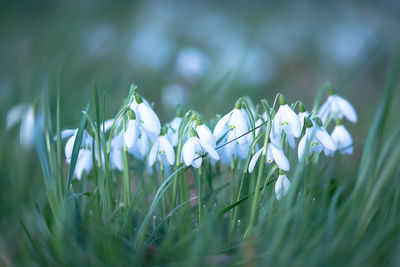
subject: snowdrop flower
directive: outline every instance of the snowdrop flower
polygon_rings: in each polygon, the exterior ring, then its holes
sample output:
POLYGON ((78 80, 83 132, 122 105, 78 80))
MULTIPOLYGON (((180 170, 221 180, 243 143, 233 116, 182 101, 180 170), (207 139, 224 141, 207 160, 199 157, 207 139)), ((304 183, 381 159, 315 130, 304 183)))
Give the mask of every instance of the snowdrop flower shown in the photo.
POLYGON ((135 146, 136 143, 138 139, 140 132, 140 126, 136 118, 135 112, 131 110, 128 111, 129 117, 129 118, 126 129, 123 136, 123 140, 128 149, 134 146, 135 146))
POLYGON ((287 193, 291 185, 291 184, 289 180, 285 174, 281 174, 281 172, 275 184, 275 194, 278 201, 280 201, 287 193))
POLYGON ((175 160, 175 156, 173 146, 165 135, 165 132, 166 131, 162 130, 159 137, 157 139, 153 145, 152 149, 150 151, 148 162, 150 166, 153 166, 157 158, 161 161, 167 161, 169 165, 173 165, 175 160))
MULTIPOLYGON (((69 164, 71 158, 74 145, 78 130, 79 129, 66 129, 68 130, 63 130, 61 133, 61 138, 64 139, 70 137, 67 142, 64 150, 66 159, 69 164)), ((81 148, 89 148, 92 146, 93 138, 85 129, 84 131, 81 143, 81 148)))
POLYGON ((191 135, 187 141, 184 145, 182 149, 182 159, 185 163, 186 167, 191 165, 196 168, 198 168, 201 166, 203 158, 201 157, 207 153, 211 158, 215 160, 219 160, 219 156, 215 149, 206 142, 196 136, 196 133, 192 130, 191 135))
POLYGON ((8 112, 6 120, 6 129, 8 130, 12 128, 21 120, 20 137, 20 144, 24 147, 28 148, 32 146, 34 142, 35 122, 35 110, 33 105, 20 104, 14 107, 8 112))
POLYGON ((279 97, 280 102, 280 106, 274 118, 273 117, 272 137, 276 137, 280 136, 281 132, 284 131, 288 142, 291 147, 294 148, 295 144, 294 138, 298 138, 301 134, 301 124, 299 119, 297 115, 289 106, 286 102, 285 97, 281 94, 279 97))
POLYGON ((89 149, 88 149, 85 148, 80 150, 78 156, 75 168, 74 175, 78 180, 80 180, 84 171, 86 171, 86 173, 90 173, 91 170, 93 166, 93 162, 92 151, 89 149))
POLYGON ((252 139, 252 135, 244 136, 250 129, 250 124, 248 116, 245 110, 241 108, 242 105, 239 99, 235 105, 234 109, 219 120, 214 130, 213 134, 216 140, 224 137, 224 142, 229 143, 220 150, 222 161, 225 162, 229 162, 233 156, 234 157, 238 156, 242 158, 246 158, 247 156, 252 139), (232 140, 236 140, 232 142, 232 140))
POLYGON ((160 121, 158 117, 151 107, 148 102, 139 95, 135 94, 132 100, 130 107, 134 112, 136 116, 137 121, 138 121, 145 131, 149 132, 147 133, 158 135, 160 132, 161 126, 160 121))
POLYGON ((325 103, 321 106, 318 113, 318 117, 325 123, 328 118, 329 117, 343 119, 341 118, 345 117, 350 121, 354 123, 357 122, 357 115, 355 110, 351 103, 345 99, 337 95, 331 87, 329 94, 330 94, 327 99, 325 103))
POLYGON ((182 121, 183 119, 179 109, 177 115, 172 121, 168 123, 167 130, 167 136, 174 148, 175 147, 178 145, 179 135, 178 137, 179 132, 179 128, 182 121))
POLYGON ((303 160, 306 149, 306 145, 308 144, 308 156, 311 156, 313 152, 318 154, 325 150, 325 155, 329 155, 336 150, 336 146, 334 141, 322 125, 322 122, 318 117, 315 122, 310 119, 306 119, 305 122, 307 128, 305 134, 301 140, 298 147, 298 159, 303 160))
POLYGON ((343 154, 352 154, 353 152, 353 141, 351 136, 347 129, 342 125, 339 121, 335 127, 331 135, 331 136, 335 143, 338 150, 343 154))
MULTIPOLYGON (((265 163, 270 163, 274 161, 280 169, 284 170, 285 171, 289 171, 290 169, 290 165, 288 160, 281 148, 271 142, 269 142, 267 146, 267 150, 265 159, 265 163)), ((250 161, 248 169, 249 173, 252 173, 257 162, 261 155, 264 151, 264 147, 260 149, 255 153, 250 161)))

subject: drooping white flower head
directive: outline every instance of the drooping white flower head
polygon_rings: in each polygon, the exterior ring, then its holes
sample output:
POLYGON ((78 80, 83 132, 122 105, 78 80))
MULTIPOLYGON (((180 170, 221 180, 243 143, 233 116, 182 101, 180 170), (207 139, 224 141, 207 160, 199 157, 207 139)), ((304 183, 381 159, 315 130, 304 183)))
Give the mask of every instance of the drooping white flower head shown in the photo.
MULTIPOLYGON (((64 139, 70 137, 66 143, 65 148, 64 150, 67 163, 69 163, 70 160, 72 155, 73 149, 75 142, 78 130, 79 129, 66 129, 68 130, 63 130, 61 133, 61 138, 64 139)), ((81 144, 81 148, 84 148, 91 149, 93 141, 93 137, 85 130, 84 130, 82 139, 81 144)))
POLYGON ((280 201, 287 193, 291 185, 290 181, 289 180, 286 175, 282 174, 280 174, 275 184, 275 194, 278 201, 280 201))
MULTIPOLYGON (((290 165, 288 160, 281 148, 271 142, 269 142, 267 146, 267 150, 265 159, 265 163, 268 163, 275 162, 279 168, 285 171, 289 171, 290 169, 290 165)), ((250 161, 248 169, 249 173, 252 173, 257 162, 263 152, 264 152, 264 148, 261 148, 255 153, 250 161)))
POLYGON ((200 138, 196 137, 194 133, 191 133, 191 135, 184 145, 182 149, 182 159, 187 167, 191 165, 196 168, 198 168, 201 166, 203 158, 201 157, 207 153, 210 157, 211 158, 215 160, 219 160, 219 156, 215 149, 206 142, 204 141, 200 138))
POLYGON ((329 94, 330 93, 326 101, 320 108, 318 113, 318 117, 325 123, 329 116, 334 119, 338 118, 341 119, 345 117, 350 121, 354 123, 357 122, 357 114, 354 108, 349 101, 337 95, 331 87, 329 94))
POLYGON ((342 154, 352 154, 353 152, 353 140, 350 134, 346 128, 342 125, 341 124, 337 124, 334 129, 331 135, 331 136, 335 143, 338 151, 342 154))
POLYGON ((35 110, 33 105, 20 104, 10 109, 11 110, 7 113, 6 124, 6 129, 8 130, 12 128, 21 120, 20 137, 20 143, 22 147, 29 148, 33 146, 34 140, 35 124, 36 126, 35 115, 35 110))
POLYGON ((136 116, 138 123, 142 126, 144 130, 151 134, 159 135, 161 127, 160 121, 158 117, 151 107, 148 102, 139 95, 137 94, 136 93, 132 100, 130 107, 134 112, 136 116))
POLYGON ((308 151, 308 156, 310 156, 314 153, 320 154, 324 150, 326 155, 330 155, 336 150, 336 146, 334 141, 323 126, 319 118, 316 118, 317 122, 310 119, 306 119, 305 122, 307 128, 305 134, 301 140, 298 147, 298 160, 302 160, 307 149, 308 151))
POLYGON ((165 131, 163 129, 159 136, 156 140, 151 150, 148 158, 148 162, 150 166, 153 166, 156 160, 157 159, 163 162, 168 162, 169 165, 173 165, 175 160, 175 156, 173 146, 165 135, 165 131))
POLYGON ((288 142, 291 147, 294 148, 295 144, 294 138, 298 138, 301 134, 301 130, 302 130, 300 121, 296 113, 290 108, 285 99, 283 95, 280 95, 279 98, 280 102, 280 106, 278 110, 273 119, 272 128, 272 138, 279 138, 282 131, 284 131, 288 142))
POLYGON ((216 140, 217 140, 223 137, 224 142, 221 143, 226 145, 219 151, 221 158, 223 162, 230 161, 232 157, 238 156, 242 158, 246 158, 247 156, 252 139, 252 135, 245 135, 251 128, 248 116, 246 110, 242 109, 242 105, 240 100, 238 100, 235 105, 234 109, 219 120, 214 130, 213 134, 216 140))
POLYGON ((175 147, 178 145, 179 136, 179 128, 181 123, 183 119, 182 116, 176 116, 172 121, 168 123, 167 128, 167 137, 170 141, 174 148, 175 147))
POLYGON ((91 170, 93 166, 93 161, 92 150, 84 148, 82 149, 80 149, 77 160, 75 168, 74 175, 78 180, 80 180, 84 171, 86 171, 87 175, 91 170))

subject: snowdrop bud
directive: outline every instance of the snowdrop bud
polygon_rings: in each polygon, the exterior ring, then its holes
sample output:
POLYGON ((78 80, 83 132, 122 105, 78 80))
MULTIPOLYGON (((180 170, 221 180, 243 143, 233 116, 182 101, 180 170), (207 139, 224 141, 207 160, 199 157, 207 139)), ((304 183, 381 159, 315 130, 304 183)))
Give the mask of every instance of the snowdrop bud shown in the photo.
POLYGON ((129 119, 131 120, 135 120, 136 119, 136 115, 134 111, 130 109, 128 112, 129 119))
POLYGON ((331 95, 335 95, 335 91, 333 87, 331 86, 329 86, 328 89, 328 94, 331 95))
POLYGON ((319 127, 322 127, 323 125, 322 121, 319 117, 315 117, 314 120, 319 127))
POLYGON ((135 99, 137 103, 138 104, 139 104, 143 103, 143 99, 142 98, 139 94, 135 94, 135 99))
POLYGON ((241 110, 240 109, 242 108, 242 104, 240 99, 236 101, 235 105, 235 109, 241 110))
POLYGON ((304 106, 303 102, 300 101, 299 104, 299 110, 301 113, 306 112, 306 110, 304 106))
POLYGON ((280 105, 286 105, 287 104, 285 96, 282 94, 281 95, 280 93, 279 98, 280 105))
POLYGON ((305 116, 304 120, 306 127, 309 128, 313 127, 313 124, 310 118, 306 117, 305 116))

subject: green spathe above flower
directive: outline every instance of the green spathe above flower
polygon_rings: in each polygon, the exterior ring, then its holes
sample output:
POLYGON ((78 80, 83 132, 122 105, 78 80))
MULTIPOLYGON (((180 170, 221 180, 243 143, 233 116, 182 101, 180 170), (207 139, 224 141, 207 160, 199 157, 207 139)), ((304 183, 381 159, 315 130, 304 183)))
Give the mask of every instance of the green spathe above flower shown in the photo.
POLYGON ((327 99, 325 103, 321 106, 318 113, 318 117, 325 123, 328 118, 329 117, 343 119, 341 118, 345 117, 350 121, 354 123, 357 122, 357 116, 356 112, 354 108, 349 101, 339 96, 331 89, 330 94, 327 99))
POLYGON ((149 133, 158 135, 160 131, 161 127, 160 121, 158 117, 152 108, 146 100, 142 98, 139 94, 136 93, 132 99, 132 103, 131 101, 130 107, 135 113, 137 121, 138 121, 143 128, 143 129, 149 133))

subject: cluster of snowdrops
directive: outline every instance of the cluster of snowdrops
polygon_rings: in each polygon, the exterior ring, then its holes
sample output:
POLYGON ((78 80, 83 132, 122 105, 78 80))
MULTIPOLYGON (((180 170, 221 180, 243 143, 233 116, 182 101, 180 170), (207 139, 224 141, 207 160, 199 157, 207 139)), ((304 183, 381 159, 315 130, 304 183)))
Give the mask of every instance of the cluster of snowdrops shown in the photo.
MULTIPOLYGON (((139 94, 136 86, 132 86, 124 107, 116 117, 101 123, 101 129, 104 134, 108 133, 107 153, 98 153, 99 148, 94 143, 94 131, 84 130, 74 174, 78 180, 92 171, 94 161, 104 161, 104 155, 108 155, 111 168, 118 171, 124 171, 124 153, 144 162, 149 173, 161 168, 168 174, 174 169, 170 167, 184 165, 200 168, 205 160, 209 160, 211 165, 218 163, 229 165, 236 160, 243 160, 250 156, 247 171, 252 174, 258 161, 262 160, 267 164, 275 164, 280 171, 275 183, 275 193, 278 200, 285 196, 290 187, 290 181, 285 174, 291 167, 287 155, 291 150, 297 150, 298 161, 307 161, 322 153, 329 157, 336 153, 353 154, 353 141, 351 135, 342 123, 343 118, 354 123, 358 120, 354 107, 347 100, 336 94, 332 87, 329 87, 329 95, 326 101, 318 108, 308 111, 300 100, 289 106, 283 94, 277 94, 272 105, 264 99, 255 107, 248 98, 244 97, 237 100, 232 110, 223 116, 216 116, 208 125, 197 111, 190 110, 183 114, 179 106, 176 117, 162 126, 151 104, 139 94), (296 138, 300 140, 296 149, 296 138), (332 129, 330 134, 327 129, 332 129)), ((12 110, 7 119, 7 129, 20 118, 22 122, 20 134, 22 144, 32 142, 29 128, 33 128, 35 121, 34 107, 18 107, 18 110, 12 110)), ((66 162, 70 163, 78 129, 63 130, 61 134, 62 139, 67 139, 64 151, 66 162)))

